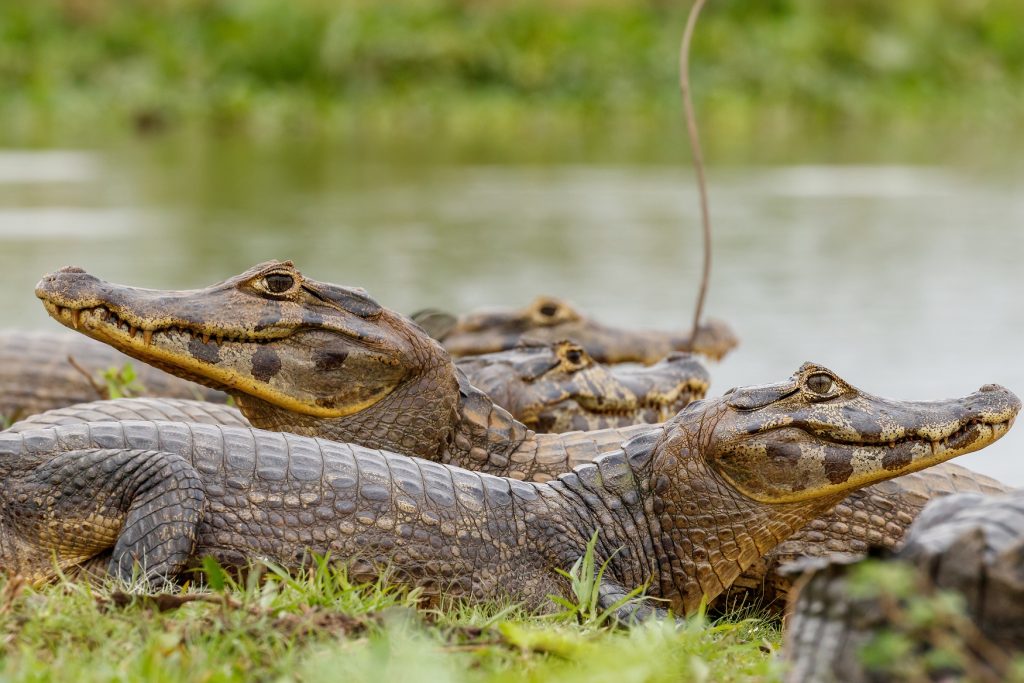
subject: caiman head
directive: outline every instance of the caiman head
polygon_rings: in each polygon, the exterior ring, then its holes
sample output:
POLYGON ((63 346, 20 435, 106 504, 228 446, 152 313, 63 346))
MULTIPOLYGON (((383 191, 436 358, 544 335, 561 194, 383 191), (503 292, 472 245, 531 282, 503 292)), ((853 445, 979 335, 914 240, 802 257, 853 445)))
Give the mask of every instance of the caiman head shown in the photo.
POLYGON ((704 397, 710 382, 708 370, 694 355, 676 352, 653 366, 620 366, 606 367, 593 360, 581 345, 568 341, 560 341, 553 344, 525 343, 512 350, 461 359, 456 364, 467 376, 472 384, 483 391, 527 426, 539 432, 560 432, 623 427, 635 424, 665 422, 692 401, 704 397))
POLYGON ((303 276, 289 261, 263 263, 206 289, 175 291, 141 289, 105 282, 77 268, 68 267, 43 278, 35 290, 50 315, 63 324, 173 374, 229 392, 252 423, 266 428, 343 438, 357 429, 364 445, 408 452, 411 439, 425 455, 440 446, 450 428, 458 398, 458 383, 448 354, 415 324, 376 303, 364 290, 319 282, 303 276))
POLYGON ((695 339, 691 340, 689 334, 650 330, 640 331, 603 325, 586 317, 567 302, 544 295, 523 309, 480 311, 456 317, 432 310, 418 312, 412 316, 454 356, 476 355, 512 349, 524 339, 550 343, 568 339, 580 344, 597 361, 603 363, 635 362, 652 364, 674 351, 690 351, 718 360, 737 345, 738 339, 726 323, 712 319, 700 325, 695 339))
POLYGON ((856 489, 933 465, 987 446, 1007 432, 1022 403, 1006 388, 990 384, 963 398, 940 401, 899 401, 876 397, 859 390, 822 366, 806 363, 786 382, 731 390, 720 398, 692 403, 668 424, 660 442, 651 449, 633 447, 641 461, 644 449, 651 454, 651 495, 645 507, 655 520, 655 543, 670 551, 669 570, 660 573, 662 596, 671 598, 677 611, 692 612, 704 597, 713 598, 757 558, 856 489))

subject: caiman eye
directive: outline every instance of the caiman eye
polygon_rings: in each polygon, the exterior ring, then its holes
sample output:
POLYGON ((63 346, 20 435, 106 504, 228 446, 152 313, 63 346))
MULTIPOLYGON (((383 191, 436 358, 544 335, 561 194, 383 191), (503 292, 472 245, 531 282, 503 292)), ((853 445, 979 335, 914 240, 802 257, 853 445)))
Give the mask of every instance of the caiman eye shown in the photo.
POLYGON ((558 311, 558 307, 557 304, 551 303, 547 303, 540 306, 539 311, 543 316, 548 317, 554 317, 558 311))
POLYGON ((809 376, 806 381, 806 385, 809 390, 817 394, 824 395, 828 395, 832 390, 834 383, 832 377, 824 373, 817 373, 809 376))
POLYGON ((271 273, 263 277, 264 283, 268 291, 272 293, 283 293, 288 291, 294 286, 295 282, 294 278, 290 275, 285 273, 271 273))

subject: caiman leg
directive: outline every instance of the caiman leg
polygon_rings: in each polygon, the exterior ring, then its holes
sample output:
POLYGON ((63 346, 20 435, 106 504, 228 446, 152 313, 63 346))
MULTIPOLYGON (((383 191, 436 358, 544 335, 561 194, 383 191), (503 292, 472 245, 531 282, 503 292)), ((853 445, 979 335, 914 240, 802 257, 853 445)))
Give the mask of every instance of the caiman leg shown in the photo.
MULTIPOLYGON (((724 612, 735 606, 782 608, 792 584, 792 577, 777 570, 786 563, 802 557, 819 557, 829 554, 861 555, 872 546, 892 549, 899 546, 906 528, 929 500, 960 492, 1000 493, 1009 489, 1005 485, 952 463, 943 463, 928 469, 855 491, 830 512, 816 519, 754 563, 712 605, 714 610, 724 612)), ((22 432, 45 427, 95 421, 160 420, 248 426, 246 419, 233 407, 207 402, 172 399, 117 399, 52 410, 17 423, 8 431, 22 432)), ((544 481, 549 479, 548 471, 568 470, 618 448, 632 436, 656 430, 657 426, 642 425, 629 428, 559 435, 543 435, 527 441, 507 460, 494 453, 487 454, 487 469, 499 472, 529 468, 534 479, 544 481)), ((484 405, 466 414, 489 416, 473 428, 482 431, 508 426, 500 419, 501 411, 486 410, 484 405)), ((479 392, 472 391, 468 396, 478 398, 479 392)))
MULTIPOLYGON (((506 592, 534 607, 545 605, 549 594, 569 596, 568 583, 550 568, 572 566, 593 530, 603 523, 601 552, 608 554, 628 541, 615 529, 629 529, 632 544, 639 536, 632 519, 606 512, 599 521, 580 500, 583 485, 576 480, 544 486, 497 478, 355 446, 249 429, 162 422, 105 422, 0 435, 0 469, 11 470, 4 477, 10 492, 2 519, 6 538, 30 539, 43 566, 54 551, 61 566, 70 569, 113 546, 110 572, 130 579, 134 561, 144 556, 149 576, 155 561, 168 577, 179 572, 185 555, 214 557, 228 567, 262 557, 288 567, 308 561, 308 551, 350 559, 356 576, 366 578, 390 564, 404 582, 422 586, 430 597, 442 594, 495 598, 506 592), (31 515, 19 503, 22 491, 30 503, 31 515), (61 492, 55 508, 53 491, 61 492), (205 477, 197 491, 197 476, 205 477)), ((7 554, 5 570, 40 575, 44 567, 24 566, 33 553, 18 553, 22 567, 7 554)), ((608 586, 626 590, 609 575, 608 586)), ((629 576, 633 586, 647 577, 629 576)))
MULTIPOLYGON (((179 455, 159 451, 88 449, 68 451, 39 462, 26 476, 9 478, 5 483, 10 501, 3 512, 4 526, 11 538, 33 539, 52 548, 61 567, 72 569, 98 552, 108 550, 110 541, 116 539, 106 573, 128 581, 144 567, 151 585, 157 586, 182 571, 191 553, 204 503, 204 488, 194 468, 179 455)), ((32 578, 47 574, 47 567, 28 561, 26 566, 11 567, 32 578)))

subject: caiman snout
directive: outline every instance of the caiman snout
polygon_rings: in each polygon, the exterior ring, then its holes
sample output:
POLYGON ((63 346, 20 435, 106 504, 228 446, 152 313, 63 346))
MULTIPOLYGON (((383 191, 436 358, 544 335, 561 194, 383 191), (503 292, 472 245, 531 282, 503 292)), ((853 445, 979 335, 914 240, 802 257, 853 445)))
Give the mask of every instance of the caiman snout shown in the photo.
POLYGON ((98 286, 102 284, 99 279, 77 266, 65 266, 57 271, 46 275, 36 284, 35 293, 38 298, 61 305, 69 305, 74 299, 89 299, 93 298, 98 286))
POLYGON ((1019 397, 1001 385, 988 384, 965 397, 933 401, 899 401, 863 393, 822 366, 805 363, 789 382, 739 389, 723 398, 728 409, 715 428, 721 446, 715 450, 715 462, 722 474, 747 496, 765 502, 790 502, 846 492, 897 474, 909 473, 985 447, 1005 435, 1022 406, 1019 397))

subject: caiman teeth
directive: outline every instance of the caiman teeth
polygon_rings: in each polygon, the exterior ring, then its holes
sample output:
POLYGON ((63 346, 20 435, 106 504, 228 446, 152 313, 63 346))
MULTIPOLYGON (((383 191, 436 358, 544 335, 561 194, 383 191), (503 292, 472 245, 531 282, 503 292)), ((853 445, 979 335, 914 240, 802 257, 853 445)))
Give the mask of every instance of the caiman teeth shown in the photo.
POLYGON ((981 419, 970 419, 947 436, 937 439, 931 439, 926 436, 912 434, 889 441, 867 442, 856 442, 826 437, 830 441, 839 444, 857 447, 888 447, 892 449, 905 442, 928 443, 934 456, 936 447, 949 448, 950 444, 974 427, 981 425, 994 429, 1006 425, 1006 421, 991 423, 981 419))
POLYGON ((91 314, 96 321, 101 322, 107 327, 123 331, 132 339, 136 339, 141 330, 144 344, 149 347, 162 335, 177 334, 188 335, 193 339, 201 339, 205 345, 214 339, 219 346, 226 341, 239 343, 262 344, 281 339, 283 337, 246 337, 244 333, 216 333, 202 332, 179 325, 171 325, 151 329, 141 325, 136 325, 121 317, 118 313, 104 305, 76 308, 53 304, 54 317, 60 320, 69 322, 69 326, 79 329, 83 323, 83 315, 91 314))

